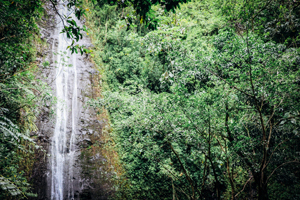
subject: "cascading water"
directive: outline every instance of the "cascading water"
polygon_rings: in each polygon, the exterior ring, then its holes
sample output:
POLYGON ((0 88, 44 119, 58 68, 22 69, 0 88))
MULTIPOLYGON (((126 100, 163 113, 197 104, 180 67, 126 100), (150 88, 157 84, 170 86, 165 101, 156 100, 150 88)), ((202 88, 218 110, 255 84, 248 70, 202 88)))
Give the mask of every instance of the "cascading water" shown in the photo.
MULTIPOLYGON (((56 0, 60 3, 54 9, 51 1, 45 1, 45 17, 43 17, 40 26, 41 39, 49 44, 40 52, 43 57, 42 59, 49 62, 48 66, 41 65, 41 78, 45 80, 52 88, 57 99, 57 103, 55 107, 56 114, 53 118, 51 102, 48 102, 42 110, 36 123, 39 130, 37 133, 37 143, 47 149, 50 156, 45 159, 45 155, 41 152, 37 154, 35 165, 32 175, 34 184, 34 192, 38 194, 38 200, 62 200, 97 199, 106 200, 113 193, 110 172, 110 165, 102 155, 97 145, 102 140, 102 131, 106 126, 106 120, 98 117, 95 109, 89 106, 90 97, 99 95, 97 86, 100 81, 100 75, 95 68, 88 55, 71 54, 66 48, 71 43, 64 34, 60 33, 63 27, 63 23, 57 13, 57 10, 62 17, 71 17, 76 21, 77 25, 82 27, 85 22, 83 17, 81 22, 75 18, 72 10, 68 10, 67 6, 63 6, 63 3, 71 2, 64 0, 56 0)), ((83 36, 78 42, 79 45, 85 45, 86 48, 93 48, 91 41, 84 33, 83 36)))
MULTIPOLYGON (((57 103, 56 108, 56 119, 54 132, 52 140, 51 155, 51 199, 55 200, 74 199, 74 186, 73 182, 74 171, 73 167, 74 163, 75 151, 76 121, 77 103, 77 81, 76 58, 76 54, 70 55, 70 51, 66 50, 69 42, 65 35, 60 33, 62 26, 61 20, 56 27, 56 34, 58 35, 56 61, 57 64, 56 69, 56 80, 55 78, 57 103), (71 99, 68 97, 70 92, 72 95, 71 99), (69 113, 71 108, 71 114, 69 113)), ((68 11, 66 7, 61 4, 59 11, 61 15, 68 15, 68 11)))

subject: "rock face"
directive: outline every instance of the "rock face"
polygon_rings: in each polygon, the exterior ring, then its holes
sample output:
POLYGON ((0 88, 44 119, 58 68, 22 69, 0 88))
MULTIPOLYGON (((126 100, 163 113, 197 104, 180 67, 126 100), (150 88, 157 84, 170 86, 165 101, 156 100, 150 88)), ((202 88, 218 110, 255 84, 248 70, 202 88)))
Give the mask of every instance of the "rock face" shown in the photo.
MULTIPOLYGON (((50 85, 57 100, 55 104, 48 103, 43 109, 38 119, 37 124, 39 131, 33 134, 37 136, 36 142, 45 149, 47 153, 40 151, 36 153, 35 164, 31 178, 34 188, 33 192, 38 194, 38 197, 33 199, 41 199, 45 200, 50 199, 58 200, 69 199, 107 199, 112 192, 110 181, 110 175, 105 170, 107 165, 106 161, 100 152, 91 151, 93 144, 97 143, 101 144, 100 140, 103 127, 106 125, 106 121, 97 118, 95 110, 86 104, 93 95, 94 90, 93 86, 95 78, 99 76, 98 72, 90 61, 88 56, 76 54, 71 55, 66 48, 69 42, 65 36, 60 33, 63 24, 54 12, 52 6, 46 4, 46 9, 48 13, 40 24, 42 39, 47 42, 48 46, 44 52, 41 52, 42 60, 47 61, 51 64, 47 67, 41 66, 41 73, 40 78, 44 80, 50 85)), ((79 43, 87 46, 91 46, 90 38, 84 37, 79 43)), ((67 12, 62 6, 58 12, 67 12)))

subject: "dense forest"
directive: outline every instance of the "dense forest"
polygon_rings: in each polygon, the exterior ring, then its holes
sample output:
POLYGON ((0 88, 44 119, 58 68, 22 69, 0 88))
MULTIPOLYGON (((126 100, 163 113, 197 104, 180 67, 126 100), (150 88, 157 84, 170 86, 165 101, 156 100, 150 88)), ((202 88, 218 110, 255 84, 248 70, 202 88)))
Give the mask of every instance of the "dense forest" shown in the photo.
MULTIPOLYGON (((74 7, 76 17, 86 22, 82 28, 69 18, 62 32, 74 41, 67 49, 73 53, 86 54, 99 72, 101 79, 96 83, 101 93, 98 97, 89 101, 89 105, 109 121, 110 127, 102 147, 112 165, 107 172, 112 174, 113 188, 111 199, 168 199, 172 200, 221 199, 287 199, 300 199, 300 66, 300 2, 295 0, 151 0, 66 0, 68 8, 74 7), (77 44, 85 33, 90 37, 94 46, 89 48, 77 44)), ((45 3, 50 3, 55 13, 59 1, 53 0, 0 0, 0 199, 11 199, 36 198, 37 194, 32 193, 33 182, 31 178, 35 154, 48 152, 37 144, 35 134, 37 117, 41 109, 46 106, 51 107, 56 101, 50 87, 39 76, 39 71, 50 64, 41 55, 46 44, 40 37, 39 28, 45 14, 45 3)), ((88 149, 92 151, 101 143, 94 141, 88 149)))

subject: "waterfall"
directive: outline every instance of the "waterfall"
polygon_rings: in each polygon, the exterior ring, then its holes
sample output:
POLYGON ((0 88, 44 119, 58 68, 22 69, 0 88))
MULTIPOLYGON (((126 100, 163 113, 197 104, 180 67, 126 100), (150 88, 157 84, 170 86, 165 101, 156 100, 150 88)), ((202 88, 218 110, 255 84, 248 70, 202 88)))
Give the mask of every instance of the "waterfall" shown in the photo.
MULTIPOLYGON (((58 35, 57 42, 56 65, 56 74, 55 85, 57 101, 56 108, 56 116, 54 133, 52 138, 51 155, 51 199, 53 200, 74 199, 74 187, 73 182, 74 170, 73 168, 75 156, 76 125, 77 123, 76 116, 77 110, 77 81, 76 58, 76 54, 70 55, 70 51, 66 49, 70 42, 67 38, 65 34, 60 34, 62 27, 62 21, 56 25, 56 34, 58 35), (69 94, 72 94, 71 99, 69 94)), ((61 15, 67 15, 68 9, 64 6, 60 5, 59 11, 61 15)))

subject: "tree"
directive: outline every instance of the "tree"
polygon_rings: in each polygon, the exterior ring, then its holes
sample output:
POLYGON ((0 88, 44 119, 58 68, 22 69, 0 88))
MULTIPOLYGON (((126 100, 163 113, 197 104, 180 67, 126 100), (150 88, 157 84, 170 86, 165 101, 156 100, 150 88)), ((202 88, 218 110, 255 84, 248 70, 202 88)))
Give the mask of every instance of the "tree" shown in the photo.
MULTIPOLYGON (((159 24, 160 29, 139 35, 138 29, 131 28, 132 34, 127 34, 120 28, 116 34, 113 27, 122 27, 122 23, 109 27, 110 20, 103 23, 109 28, 103 35, 106 41, 102 43, 103 52, 99 53, 103 58, 101 64, 104 68, 106 81, 110 88, 104 95, 104 99, 100 100, 100 107, 104 106, 111 115, 115 135, 114 136, 124 166, 127 172, 126 177, 132 186, 131 191, 145 192, 154 188, 140 189, 146 186, 145 182, 158 185, 156 181, 147 178, 159 176, 160 188, 170 188, 165 199, 175 197, 194 199, 208 197, 213 194, 218 198, 242 198, 259 196, 259 199, 278 198, 272 194, 275 190, 288 191, 284 188, 273 185, 291 184, 294 193, 282 195, 282 199, 290 199, 297 195, 299 168, 297 155, 298 147, 299 111, 298 95, 299 85, 299 71, 297 67, 299 60, 299 51, 297 47, 297 37, 294 42, 282 40, 291 33, 278 40, 276 36, 264 31, 270 29, 269 22, 275 19, 281 20, 280 16, 268 16, 271 11, 283 4, 279 2, 245 2, 241 1, 222 7, 217 4, 210 4, 215 10, 211 9, 208 13, 212 13, 218 16, 218 12, 225 14, 223 9, 227 8, 230 16, 220 16, 226 23, 218 18, 209 25, 198 24, 204 19, 210 20, 212 16, 199 16, 191 11, 196 2, 185 7, 178 16, 161 16, 157 14, 157 18, 162 19, 159 24), (145 162, 147 166, 156 166, 150 169, 143 167, 145 162), (186 15, 194 16, 186 19, 186 15), (180 24, 181 20, 186 24, 180 24), (269 195, 268 190, 273 191, 269 195)), ((205 13, 206 9, 211 8, 206 4, 200 4, 201 13, 205 13)), ((291 15, 299 11, 291 9, 291 15)), ((287 17, 287 9, 284 13, 287 17)))
POLYGON ((279 168, 291 163, 299 163, 296 154, 295 149, 290 149, 293 142, 300 140, 297 134, 299 114, 293 111, 300 109, 297 102, 299 86, 297 82, 299 71, 294 69, 299 55, 297 49, 289 49, 288 51, 284 45, 277 45, 271 42, 266 43, 262 42, 259 38, 253 35, 245 35, 243 39, 228 32, 222 32, 214 42, 217 48, 213 58, 212 66, 207 70, 229 87, 228 96, 233 92, 238 100, 230 105, 230 99, 226 99, 224 112, 226 113, 225 119, 226 135, 224 135, 229 141, 233 148, 232 150, 245 164, 251 172, 258 188, 259 199, 268 199, 267 186, 270 179, 279 168), (276 151, 288 148, 286 155, 284 151, 277 155, 276 151))

